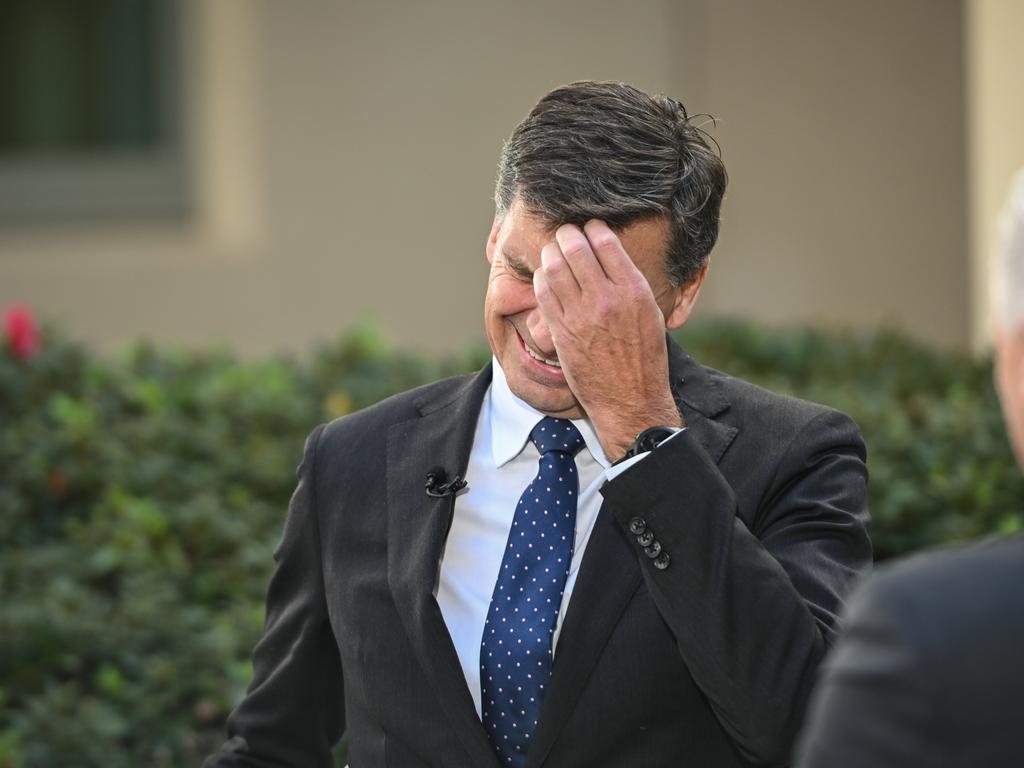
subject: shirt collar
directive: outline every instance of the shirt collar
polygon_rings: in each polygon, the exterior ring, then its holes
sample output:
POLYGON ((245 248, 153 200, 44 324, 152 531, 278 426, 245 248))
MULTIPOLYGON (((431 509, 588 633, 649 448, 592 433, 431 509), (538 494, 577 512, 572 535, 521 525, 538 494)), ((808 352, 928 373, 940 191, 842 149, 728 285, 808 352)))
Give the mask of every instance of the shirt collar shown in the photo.
MULTIPOLYGON (((544 415, 521 399, 510 390, 504 372, 496 358, 492 358, 492 368, 493 372, 489 402, 489 416, 491 431, 491 450, 495 467, 500 467, 519 455, 529 438, 530 433, 544 415)), ((586 444, 586 448, 597 462, 605 469, 610 468, 610 463, 604 453, 591 422, 587 419, 572 419, 572 423, 577 427, 586 444)))

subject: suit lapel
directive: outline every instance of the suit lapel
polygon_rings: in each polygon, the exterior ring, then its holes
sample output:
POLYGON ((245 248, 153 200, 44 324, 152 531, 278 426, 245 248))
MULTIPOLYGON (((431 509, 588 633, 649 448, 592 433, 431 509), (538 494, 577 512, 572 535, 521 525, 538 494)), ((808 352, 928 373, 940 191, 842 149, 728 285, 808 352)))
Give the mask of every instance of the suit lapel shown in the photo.
MULTIPOLYGON (((636 554, 610 512, 602 506, 586 549, 558 642, 550 685, 533 738, 526 768, 536 768, 543 764, 577 701, 593 668, 642 578, 636 554)), ((668 337, 670 378, 673 392, 688 429, 717 464, 739 431, 712 418, 729 409, 729 404, 708 372, 668 337)))
POLYGON ((671 386, 687 427, 712 460, 717 464, 739 432, 737 428, 715 419, 728 410, 730 405, 717 383, 707 370, 696 361, 669 336, 668 340, 671 386))
POLYGON ((439 563, 453 502, 451 498, 436 499, 427 496, 424 487, 427 472, 436 467, 444 467, 450 476, 465 474, 480 407, 491 377, 490 365, 456 390, 419 403, 420 418, 394 425, 388 430, 387 493, 388 515, 387 560, 388 583, 413 648, 445 714, 476 766, 497 766, 497 760, 478 717, 453 644, 434 594, 439 572, 439 563))

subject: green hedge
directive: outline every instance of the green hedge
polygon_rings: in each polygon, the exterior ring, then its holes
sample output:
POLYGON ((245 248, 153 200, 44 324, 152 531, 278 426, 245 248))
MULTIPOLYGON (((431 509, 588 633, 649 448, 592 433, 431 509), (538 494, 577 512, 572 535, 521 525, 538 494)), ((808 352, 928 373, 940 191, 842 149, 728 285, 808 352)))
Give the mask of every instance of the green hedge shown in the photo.
MULTIPOLYGON (((225 715, 243 692, 250 676, 249 654, 262 626, 264 592, 304 437, 314 425, 420 383, 477 367, 488 358, 482 347, 441 363, 389 348, 364 327, 301 363, 284 357, 241 363, 226 352, 201 353, 139 345, 114 361, 102 360, 50 329, 38 354, 25 363, 0 350, 0 659, 0 768, 47 766, 193 766, 222 740, 225 715)), ((869 445, 874 541, 881 558, 933 544, 1022 528, 1024 485, 1009 453, 991 383, 989 361, 933 352, 892 333, 846 336, 799 330, 765 333, 745 324, 725 321, 700 324, 680 335, 685 346, 705 363, 773 388, 837 406, 859 421, 869 445)))

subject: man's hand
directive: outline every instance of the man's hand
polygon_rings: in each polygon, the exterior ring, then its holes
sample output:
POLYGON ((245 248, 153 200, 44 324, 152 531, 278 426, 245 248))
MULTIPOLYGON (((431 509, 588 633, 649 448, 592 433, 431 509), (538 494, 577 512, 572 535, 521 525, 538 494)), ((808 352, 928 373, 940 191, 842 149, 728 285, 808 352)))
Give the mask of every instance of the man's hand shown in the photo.
POLYGON ((534 287, 541 316, 549 329, 566 381, 593 423, 607 458, 613 462, 622 456, 640 431, 655 425, 682 427, 682 421, 669 386, 665 318, 645 277, 625 251, 618 236, 601 220, 590 220, 583 229, 565 224, 556 231, 555 239, 541 250, 541 268, 534 272, 534 287))

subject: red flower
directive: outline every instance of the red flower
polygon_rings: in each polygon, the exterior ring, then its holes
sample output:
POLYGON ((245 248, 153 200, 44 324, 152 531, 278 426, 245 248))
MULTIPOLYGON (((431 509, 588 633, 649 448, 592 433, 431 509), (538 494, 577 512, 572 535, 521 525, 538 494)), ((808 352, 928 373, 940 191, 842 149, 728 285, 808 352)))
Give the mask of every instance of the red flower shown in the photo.
POLYGON ((40 345, 39 331, 34 317, 30 309, 24 305, 16 304, 7 308, 4 313, 4 325, 7 345, 13 355, 20 360, 28 360, 37 352, 40 345))

